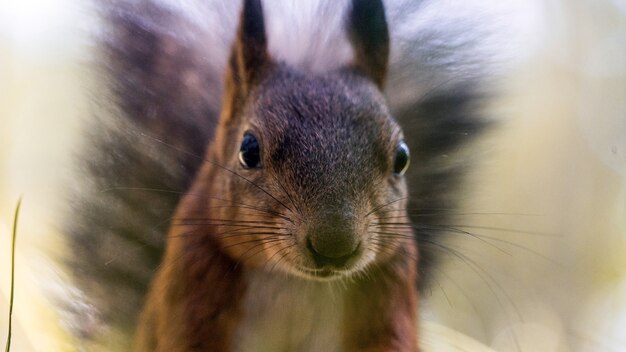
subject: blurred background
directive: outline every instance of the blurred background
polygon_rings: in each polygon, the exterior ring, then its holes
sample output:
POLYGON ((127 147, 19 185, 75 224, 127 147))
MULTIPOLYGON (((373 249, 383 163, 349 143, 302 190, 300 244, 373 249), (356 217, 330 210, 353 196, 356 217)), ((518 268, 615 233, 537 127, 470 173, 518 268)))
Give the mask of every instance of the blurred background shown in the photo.
MULTIPOLYGON (((626 2, 620 0, 511 0, 498 2, 505 9, 497 20, 507 24, 507 5, 516 20, 508 25, 519 27, 522 39, 505 49, 516 59, 498 86, 501 96, 489 103, 488 112, 500 124, 475 146, 477 164, 462 195, 463 209, 457 219, 459 227, 473 235, 451 234, 445 244, 461 253, 444 258, 431 291, 424 296, 422 341, 425 351, 626 351, 626 2)), ((78 176, 71 171, 82 122, 90 115, 93 87, 98 86, 89 67, 94 44, 89 35, 98 24, 84 0, 8 0, 0 2, 0 342, 6 337, 10 275, 10 238, 14 207, 21 194, 24 199, 18 231, 13 351, 75 351, 71 340, 64 332, 65 317, 51 307, 55 297, 78 295, 62 282, 67 278, 49 258, 62 257, 65 250, 53 222, 66 200, 60 186, 78 176)))

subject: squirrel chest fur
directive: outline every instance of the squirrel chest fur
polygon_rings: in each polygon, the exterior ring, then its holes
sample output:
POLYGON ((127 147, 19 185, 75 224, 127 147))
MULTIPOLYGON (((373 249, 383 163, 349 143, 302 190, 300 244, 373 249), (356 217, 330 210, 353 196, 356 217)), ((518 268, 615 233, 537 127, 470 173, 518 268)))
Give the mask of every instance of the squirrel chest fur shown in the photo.
POLYGON ((337 285, 315 282, 304 279, 268 274, 262 271, 256 271, 247 275, 249 289, 243 301, 242 323, 238 326, 235 336, 234 351, 342 351, 342 325, 349 322, 344 321, 343 308, 346 304, 342 289, 337 285))
POLYGON ((394 226, 394 219, 405 217, 407 191, 403 176, 410 160, 400 127, 391 117, 381 92, 387 68, 389 42, 383 5, 378 1, 353 0, 346 26, 354 49, 354 62, 325 73, 309 73, 276 61, 268 54, 262 7, 259 0, 244 1, 237 38, 230 58, 222 111, 216 133, 190 190, 185 194, 171 223, 164 258, 153 283, 139 326, 137 349, 147 351, 416 351, 417 290, 416 285, 416 244, 410 228, 394 226))

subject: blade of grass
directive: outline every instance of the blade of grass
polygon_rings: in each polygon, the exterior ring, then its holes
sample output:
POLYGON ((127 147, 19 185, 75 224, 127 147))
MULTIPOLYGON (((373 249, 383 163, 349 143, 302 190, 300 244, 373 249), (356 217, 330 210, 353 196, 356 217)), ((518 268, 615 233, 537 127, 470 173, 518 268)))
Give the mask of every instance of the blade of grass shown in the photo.
POLYGON ((14 296, 14 289, 15 255, 15 248, 16 240, 17 226, 20 208, 21 206, 22 198, 20 197, 17 203, 15 211, 12 232, 12 238, 11 261, 11 277, 10 290, 9 309, 9 313, 8 328, 6 345, 5 352, 9 352, 11 343, 12 323, 13 306, 14 296))

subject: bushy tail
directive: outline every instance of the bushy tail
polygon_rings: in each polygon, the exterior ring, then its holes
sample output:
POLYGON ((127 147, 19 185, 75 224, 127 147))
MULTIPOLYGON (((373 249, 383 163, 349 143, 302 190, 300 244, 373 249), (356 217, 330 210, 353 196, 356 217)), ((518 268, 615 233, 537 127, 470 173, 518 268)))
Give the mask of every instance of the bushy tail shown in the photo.
POLYGON ((213 132, 217 117, 221 92, 221 72, 217 72, 197 46, 198 38, 189 38, 204 32, 174 10, 149 2, 117 1, 103 4, 100 8, 105 27, 100 35, 96 66, 103 86, 94 100, 95 115, 86 128, 83 148, 80 152, 72 210, 64 222, 72 252, 68 265, 78 287, 89 305, 97 307, 97 324, 80 321, 89 318, 79 311, 75 316, 74 333, 87 340, 98 337, 105 327, 114 327, 120 332, 131 332, 152 276, 160 262, 169 221, 180 197, 191 181, 213 132))

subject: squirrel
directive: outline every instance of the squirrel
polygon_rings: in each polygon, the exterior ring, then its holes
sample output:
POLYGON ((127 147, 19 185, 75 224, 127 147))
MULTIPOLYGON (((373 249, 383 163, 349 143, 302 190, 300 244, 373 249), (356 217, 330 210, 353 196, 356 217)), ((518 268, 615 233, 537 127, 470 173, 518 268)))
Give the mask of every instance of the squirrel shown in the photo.
POLYGON ((248 0, 244 2, 236 43, 229 61, 223 105, 215 135, 192 185, 181 201, 172 220, 162 264, 152 284, 139 323, 136 349, 142 351, 274 351, 279 350, 416 351, 416 247, 410 229, 393 229, 383 223, 404 213, 406 188, 402 175, 409 164, 408 150, 402 139, 402 132, 389 113, 379 90, 384 80, 388 54, 388 38, 382 2, 353 1, 349 21, 350 36, 355 48, 355 63, 324 74, 310 75, 273 60, 268 54, 262 7, 259 0, 248 0), (350 279, 343 288, 330 286, 325 281, 350 279), (291 312, 280 310, 289 303, 291 312))
POLYGON ((453 60, 441 65, 423 58, 449 55, 448 48, 439 44, 436 31, 404 36, 392 26, 406 15, 423 11, 424 4, 402 3, 396 7, 378 0, 355 0, 316 5, 333 11, 341 30, 333 37, 320 39, 328 48, 310 44, 297 66, 276 54, 269 1, 243 0, 241 6, 218 3, 175 5, 160 1, 148 2, 116 1, 102 5, 106 27, 100 47, 108 92, 102 96, 116 107, 91 125, 82 164, 89 183, 74 194, 74 211, 65 226, 74 255, 67 264, 89 307, 94 307, 99 324, 75 324, 69 327, 80 340, 141 351, 418 351, 418 309, 420 288, 424 288, 437 257, 436 243, 448 210, 455 205, 454 193, 463 175, 465 164, 451 162, 448 156, 485 128, 476 108, 482 97, 480 74, 455 76, 453 60), (217 27, 205 44, 201 35, 209 32, 201 16, 225 22, 238 16, 232 36, 221 37, 217 27), (424 86, 408 92, 401 90, 421 78, 424 86), (104 327, 120 341, 108 344, 104 327), (319 54, 324 65, 306 55, 319 54), (395 44, 405 56, 393 51, 395 44))

